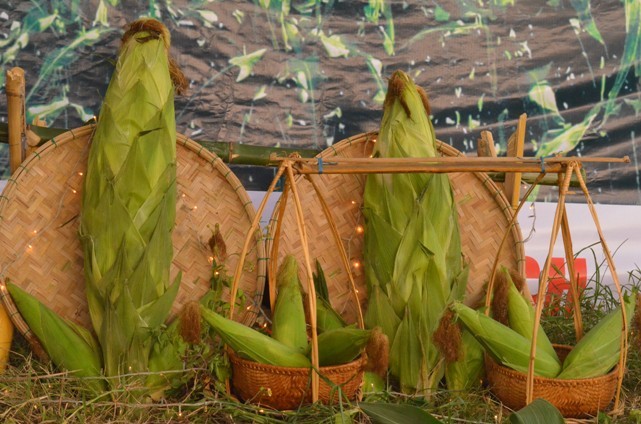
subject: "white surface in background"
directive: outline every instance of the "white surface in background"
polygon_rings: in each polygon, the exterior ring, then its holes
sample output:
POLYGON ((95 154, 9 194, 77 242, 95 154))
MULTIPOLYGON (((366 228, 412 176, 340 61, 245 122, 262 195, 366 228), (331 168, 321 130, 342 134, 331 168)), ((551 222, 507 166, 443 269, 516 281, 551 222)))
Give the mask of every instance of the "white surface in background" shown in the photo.
MULTIPOLYGON (((594 205, 605 241, 611 254, 619 281, 622 285, 638 283, 641 275, 641 206, 631 205, 594 205)), ((604 283, 614 288, 614 284, 601 247, 598 243, 599 238, 594 221, 587 205, 574 203, 566 205, 574 254, 577 258, 577 263, 583 267, 588 286, 598 268, 604 283)), ((534 226, 534 231, 525 245, 525 251, 530 268, 528 275, 528 286, 533 294, 538 292, 538 283, 535 271, 537 267, 542 271, 547 257, 551 236, 551 231, 557 204, 536 202, 533 209, 528 209, 527 204, 519 215, 519 223, 525 240, 534 226)), ((563 264, 564 252, 561 234, 559 233, 552 255, 558 263, 563 264)), ((566 269, 564 275, 568 277, 566 269)))
POLYGON ((0 194, 3 191, 6 185, 6 180, 0 180, 0 194))

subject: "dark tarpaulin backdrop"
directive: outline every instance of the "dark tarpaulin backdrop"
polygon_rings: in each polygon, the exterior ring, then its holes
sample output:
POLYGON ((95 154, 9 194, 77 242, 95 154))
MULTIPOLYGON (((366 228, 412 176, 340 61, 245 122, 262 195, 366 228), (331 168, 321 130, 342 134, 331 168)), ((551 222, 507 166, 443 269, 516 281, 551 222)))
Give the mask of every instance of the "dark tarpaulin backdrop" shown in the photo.
MULTIPOLYGON (((164 21, 172 33, 172 52, 190 80, 189 94, 176 99, 177 129, 194 139, 236 142, 267 146, 323 148, 352 135, 378 128, 387 78, 397 68, 407 72, 429 93, 438 139, 474 155, 480 130, 490 129, 502 152, 521 112, 528 113, 526 156, 546 157, 560 151, 581 156, 630 156, 631 164, 588 166, 589 185, 596 202, 641 205, 641 184, 639 179, 641 140, 639 78, 641 71, 641 3, 637 0, 503 0, 351 1, 311 0, 292 1, 76 0, 0 0, 0 85, 4 87, 5 71, 16 65, 26 69, 28 120, 38 116, 54 127, 75 127, 97 114, 112 71, 119 40, 126 22, 148 15, 164 21)), ((270 181, 271 169, 233 167, 250 189, 262 188, 270 181)), ((0 175, 7 176, 7 145, 0 145, 0 175)), ((540 189, 537 200, 555 200, 553 189, 540 189)), ((0 95, 0 120, 6 122, 6 96, 0 95)))

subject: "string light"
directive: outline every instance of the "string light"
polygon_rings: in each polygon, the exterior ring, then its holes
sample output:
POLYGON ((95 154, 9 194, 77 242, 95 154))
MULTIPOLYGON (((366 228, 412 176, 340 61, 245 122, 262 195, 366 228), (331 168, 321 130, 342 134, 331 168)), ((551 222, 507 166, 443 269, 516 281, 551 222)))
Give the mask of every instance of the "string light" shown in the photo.
POLYGON ((79 177, 80 176, 83 176, 85 174, 82 172, 78 172, 79 177))
POLYGON ((353 267, 356 269, 360 268, 361 263, 359 262, 361 261, 355 260, 352 263, 353 267))
POLYGON ((362 234, 364 231, 364 227, 361 225, 357 225, 355 229, 357 234, 362 234))
POLYGON ((351 203, 352 205, 356 205, 358 203, 354 200, 352 200, 351 203))
POLYGON ((76 194, 77 192, 77 190, 72 188, 71 190, 73 194, 76 194))

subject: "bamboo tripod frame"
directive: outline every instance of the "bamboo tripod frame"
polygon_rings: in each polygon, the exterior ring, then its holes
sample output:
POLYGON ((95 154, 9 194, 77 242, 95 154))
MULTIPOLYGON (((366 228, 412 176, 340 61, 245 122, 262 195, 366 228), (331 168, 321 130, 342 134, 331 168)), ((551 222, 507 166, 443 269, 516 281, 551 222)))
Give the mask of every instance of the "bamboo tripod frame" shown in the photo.
MULTIPOLYGON (((565 205, 571 178, 576 176, 589 209, 612 277, 615 284, 620 303, 623 304, 623 294, 612 256, 603 235, 597 213, 581 172, 582 164, 581 159, 574 159, 565 163, 563 172, 558 172, 559 188, 559 197, 552 228, 548 252, 544 266, 539 278, 539 287, 535 312, 535 316, 527 379, 526 396, 526 404, 533 402, 534 382, 534 366, 536 355, 536 344, 545 296, 549 281, 549 274, 554 247, 560 230, 561 233, 566 263, 568 267, 574 326, 577 341, 583 337, 583 328, 578 285, 574 264, 573 248, 568 218, 565 205)), ((615 401, 613 407, 615 411, 619 409, 620 396, 628 346, 626 309, 622 306, 622 331, 615 401)), ((488 286, 485 304, 485 313, 489 315, 489 309, 495 276, 498 266, 498 255, 492 270, 488 286)), ((530 187, 515 210, 513 220, 514 221, 530 194, 541 179, 545 176, 545 172, 541 172, 535 181, 530 187)), ((499 249, 503 246, 506 238, 504 237, 499 249)), ((620 161, 627 162, 627 156, 620 161)))
MULTIPOLYGON (((244 261, 254 234, 259 230, 259 222, 268 200, 282 176, 286 177, 283 193, 279 203, 277 228, 274 235, 270 259, 268 277, 271 309, 273 312, 276 295, 276 281, 278 252, 282 218, 286 209, 289 193, 293 196, 296 213, 297 227, 303 248, 304 256, 305 280, 307 291, 307 297, 311 338, 311 357, 312 367, 317 371, 311 373, 312 402, 317 402, 319 398, 319 389, 320 383, 318 370, 320 370, 318 351, 318 336, 316 316, 316 299, 311 261, 309 250, 309 243, 305 226, 305 220, 302 206, 295 182, 293 159, 283 160, 258 209, 245 241, 233 279, 230 300, 230 318, 234 317, 235 301, 238 291, 238 283, 241 277, 244 261)), ((313 187, 321 203, 323 211, 330 227, 344 267, 347 273, 350 288, 357 310, 357 323, 360 329, 364 328, 364 320, 358 297, 356 286, 351 271, 348 257, 339 235, 333 216, 320 190, 311 177, 307 175, 306 177, 313 187)))
MULTIPOLYGON (((527 380, 526 405, 533 401, 534 381, 534 364, 536 356, 536 341, 549 279, 548 275, 551 267, 553 251, 560 230, 564 248, 565 257, 570 275, 570 289, 573 301, 573 319, 577 341, 583 336, 583 331, 578 284, 574 266, 574 257, 568 217, 565 205, 571 181, 574 177, 578 182, 590 212, 621 303, 623 302, 623 294, 612 256, 604 237, 596 210, 581 172, 584 163, 629 163, 628 156, 621 158, 593 158, 559 157, 545 159, 507 158, 472 158, 386 159, 336 158, 324 163, 319 159, 285 159, 273 158, 273 162, 290 165, 293 161, 297 172, 308 177, 313 174, 343 174, 396 173, 418 172, 433 173, 470 172, 533 172, 538 167, 539 174, 529 188, 516 208, 498 250, 488 285, 486 303, 488 307, 498 264, 499 254, 507 239, 508 231, 514 224, 520 211, 535 187, 541 182, 548 173, 557 173, 559 197, 552 228, 552 233, 544 268, 539 277, 539 287, 535 313, 535 319, 527 380)), ((625 308, 621 307, 623 322, 614 410, 619 408, 620 396, 628 346, 625 308)))

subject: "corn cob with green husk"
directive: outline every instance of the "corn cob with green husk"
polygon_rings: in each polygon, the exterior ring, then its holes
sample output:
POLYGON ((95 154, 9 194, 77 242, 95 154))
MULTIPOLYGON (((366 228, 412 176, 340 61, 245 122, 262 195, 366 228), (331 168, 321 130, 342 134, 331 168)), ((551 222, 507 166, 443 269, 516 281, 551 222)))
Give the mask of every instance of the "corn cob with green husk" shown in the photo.
POLYGON ((311 363, 309 359, 297 349, 286 345, 268 336, 242 324, 226 318, 210 310, 204 306, 201 306, 200 311, 204 320, 208 323, 227 345, 229 345, 240 357, 261 363, 266 364, 289 367, 310 367, 311 363))
MULTIPOLYGON (((623 321, 622 317, 621 304, 618 307, 599 321, 593 328, 589 330, 570 352, 564 361, 562 370, 557 379, 570 379, 591 378, 607 374, 619 361, 623 321)), ((627 327, 629 330, 630 322, 635 310, 636 292, 632 295, 624 295, 623 305, 625 305, 627 327)))
POLYGON ((316 262, 316 273, 313 274, 317 305, 316 313, 317 327, 318 332, 321 333, 328 330, 342 328, 347 325, 341 316, 333 309, 329 298, 329 294, 323 269, 318 259, 316 262))
MULTIPOLYGON (((509 327, 528 340, 532 341, 535 318, 535 310, 531 302, 526 299, 516 287, 514 280, 509 271, 503 266, 499 275, 502 284, 507 284, 507 315, 509 327)), ((537 348, 537 354, 541 351, 554 358, 559 364, 561 363, 553 346, 540 323, 539 325, 536 342, 537 348)))
POLYGON ((90 332, 84 328, 62 318, 35 298, 12 283, 7 282, 6 286, 21 315, 33 333, 38 339, 55 365, 72 372, 76 377, 85 377, 86 386, 96 394, 105 390, 106 386, 101 374, 102 362, 97 342, 90 332))
POLYGON ((434 333, 433 338, 445 360, 445 376, 448 390, 455 391, 463 391, 479 385, 484 371, 484 349, 466 328, 462 329, 455 320, 455 313, 451 310, 446 310, 443 315, 438 327, 434 333))
POLYGON ((328 366, 348 363, 357 358, 370 339, 371 331, 352 327, 327 330, 318 336, 319 366, 328 366))
POLYGON ((277 340, 303 353, 307 351, 309 345, 308 341, 303 300, 301 283, 298 276, 298 265, 295 257, 291 255, 287 255, 279 268, 277 275, 277 286, 278 290, 272 318, 272 337, 277 340))
MULTIPOLYGON (((527 374, 529 369, 531 340, 527 339, 510 328, 489 317, 478 311, 474 310, 459 302, 455 302, 450 306, 465 327, 497 362, 505 366, 527 374)), ((537 349, 534 367, 535 375, 551 378, 556 377, 562 369, 556 357, 550 355, 544 351, 537 349)))
MULTIPOLYGON (((390 370, 400 381, 403 392, 427 394, 436 388, 444 373, 442 358, 432 340, 432 336, 449 301, 462 299, 465 292, 467 277, 462 257, 456 206, 447 174, 416 174, 372 174, 367 177, 364 195, 364 212, 366 227, 364 245, 365 273, 369 291, 369 299, 366 323, 368 327, 381 326, 391 342, 390 370)), ((409 157, 423 158, 437 156, 436 139, 429 115, 429 108, 425 94, 404 72, 396 71, 390 79, 379 136, 373 152, 374 157, 392 158, 409 157)))
POLYGON ((124 36, 115 70, 105 96, 90 150, 81 207, 80 234, 84 251, 87 298, 91 320, 101 346, 105 376, 110 377, 127 373, 146 372, 153 340, 151 336, 166 320, 179 287, 179 277, 172 283, 168 276, 173 254, 171 235, 174 225, 176 206, 176 135, 174 109, 174 84, 171 77, 168 53, 170 38, 168 31, 159 21, 142 19, 132 24, 124 36))

